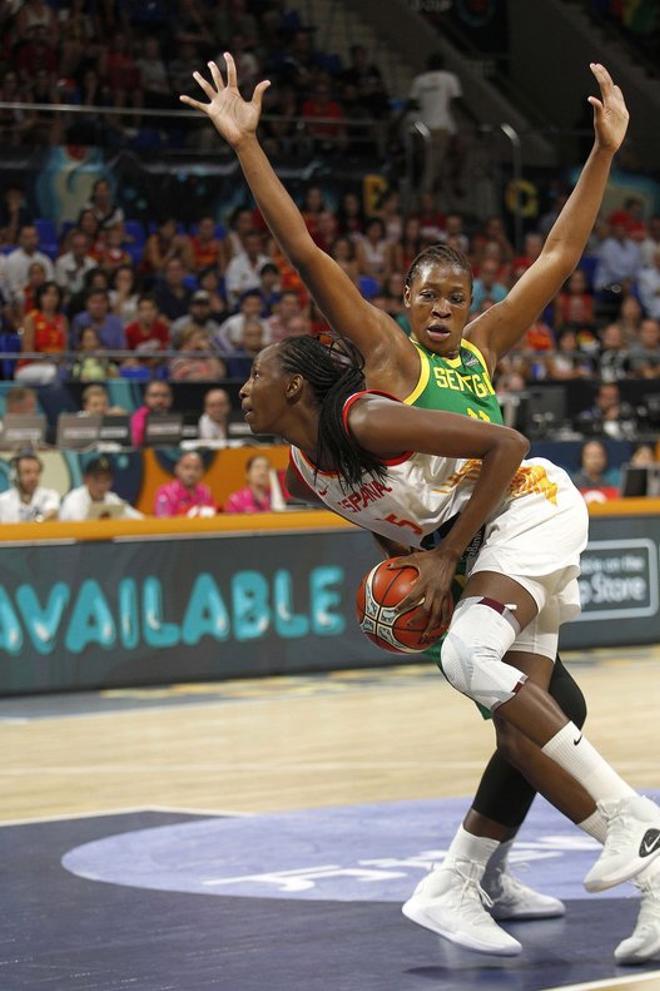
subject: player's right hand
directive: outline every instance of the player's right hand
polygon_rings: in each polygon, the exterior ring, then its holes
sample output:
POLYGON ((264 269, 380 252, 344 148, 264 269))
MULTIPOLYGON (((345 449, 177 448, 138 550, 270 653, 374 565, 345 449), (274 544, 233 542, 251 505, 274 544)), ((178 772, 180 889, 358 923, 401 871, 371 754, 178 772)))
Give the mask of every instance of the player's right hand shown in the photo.
POLYGON ((228 53, 224 53, 227 70, 227 80, 225 84, 220 70, 215 62, 207 63, 214 83, 208 82, 197 70, 192 76, 209 99, 210 103, 204 103, 185 95, 179 96, 180 101, 206 114, 213 123, 219 133, 234 149, 238 149, 242 141, 254 135, 261 114, 263 94, 270 85, 268 80, 261 81, 255 88, 252 98, 249 102, 243 99, 238 89, 236 67, 233 57, 228 53))

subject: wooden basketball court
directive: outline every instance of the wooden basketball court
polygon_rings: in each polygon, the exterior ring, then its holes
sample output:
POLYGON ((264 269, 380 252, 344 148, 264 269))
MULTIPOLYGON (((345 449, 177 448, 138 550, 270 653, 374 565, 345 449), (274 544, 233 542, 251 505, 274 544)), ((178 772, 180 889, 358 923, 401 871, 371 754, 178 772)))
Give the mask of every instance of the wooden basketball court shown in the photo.
MULTIPOLYGON (((402 824, 391 849, 409 857, 405 808, 414 815, 444 800, 450 835, 468 802, 492 749, 492 729, 465 699, 453 692, 431 664, 395 668, 62 696, 27 697, 0 701, 0 738, 3 752, 0 812, 3 861, 12 868, 2 914, 21 921, 14 937, 5 942, 0 963, 1 988, 167 989, 256 988, 393 989, 466 987, 528 989, 583 987, 653 991, 660 988, 660 963, 638 970, 616 968, 610 952, 633 924, 637 904, 624 898, 570 900, 567 920, 517 924, 516 938, 533 943, 530 957, 498 962, 452 948, 403 920, 395 900, 371 903, 362 896, 371 874, 395 874, 393 856, 366 858, 352 872, 360 887, 358 900, 342 894, 304 903, 279 896, 315 883, 303 856, 301 866, 267 873, 204 876, 205 894, 220 894, 218 886, 229 884, 230 897, 202 898, 187 881, 160 883, 151 872, 144 884, 162 914, 158 950, 154 946, 154 922, 132 914, 142 884, 130 875, 137 862, 127 858, 124 875, 112 873, 127 851, 102 847, 118 835, 152 837, 173 829, 185 850, 193 831, 214 823, 231 827, 235 849, 254 848, 257 824, 299 821, 303 837, 314 837, 315 822, 323 822, 315 878, 351 874, 335 864, 343 823, 357 809, 374 836, 392 820, 402 824), (188 934, 193 952, 161 973, 154 964, 172 934, 173 917, 184 929, 199 907, 225 921, 202 942, 203 923, 188 934), (405 954, 408 966, 388 980, 373 970, 375 930, 405 954), (245 896, 230 886, 258 879, 276 886, 279 900, 245 896), (580 964, 592 951, 574 940, 582 925, 604 942, 590 971, 580 964), (51 917, 45 924, 44 913, 62 913, 68 963, 57 954, 51 917), (98 972, 90 960, 80 969, 90 939, 104 946, 105 962, 98 972), (76 912, 65 899, 85 902, 85 945, 76 940, 76 912), (328 972, 328 960, 352 960, 353 979, 328 972), (286 943, 272 941, 280 913, 287 915, 286 943), (122 911, 134 919, 130 935, 121 930, 122 911), (21 926, 34 942, 19 952, 21 926), (76 868, 80 849, 93 855, 76 868), (332 838, 332 852, 325 853, 323 836, 332 838), (100 869, 89 867, 98 852, 100 869), (323 979, 311 964, 317 959, 323 979)), ((660 702, 660 648, 634 648, 618 652, 602 650, 566 657, 589 703, 588 736, 635 787, 644 790, 660 788, 657 754, 657 715, 660 702)), ((194 856, 203 861, 208 834, 194 856)), ((534 861, 525 880, 534 883, 534 861)), ((431 827, 426 848, 434 847, 431 827)))

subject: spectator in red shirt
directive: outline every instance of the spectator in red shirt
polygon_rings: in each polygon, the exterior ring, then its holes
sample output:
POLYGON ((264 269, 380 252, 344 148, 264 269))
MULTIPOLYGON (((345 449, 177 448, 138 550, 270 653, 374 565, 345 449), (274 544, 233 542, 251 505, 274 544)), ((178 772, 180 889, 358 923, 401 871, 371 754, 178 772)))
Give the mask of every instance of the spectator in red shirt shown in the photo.
POLYGON ((169 341, 169 331, 168 326, 163 320, 159 318, 158 311, 154 298, 149 295, 143 295, 139 297, 137 309, 137 319, 127 325, 125 331, 127 348, 140 353, 145 352, 149 353, 167 348, 169 341))
POLYGON ((190 239, 194 260, 194 266, 196 273, 211 267, 226 268, 227 260, 223 242, 215 236, 215 222, 211 216, 205 216, 200 219, 197 225, 197 232, 190 239))
POLYGON ((330 118, 338 123, 322 123, 306 122, 307 130, 320 150, 327 151, 335 151, 346 147, 346 131, 343 125, 344 119, 344 114, 339 104, 331 98, 329 82, 321 79, 314 88, 312 97, 304 101, 302 108, 302 114, 304 118, 330 118))
POLYGON ((556 299, 554 316, 555 326, 560 327, 568 324, 575 325, 592 325, 594 321, 594 305, 593 296, 588 291, 585 273, 579 269, 571 275, 565 288, 556 299))
POLYGON ((514 258, 512 262, 512 269, 522 275, 524 271, 528 269, 540 255, 543 247, 544 240, 541 234, 534 232, 529 232, 525 237, 523 255, 514 258))
POLYGON ((644 219, 644 205, 641 199, 633 196, 625 199, 622 207, 620 207, 612 212, 607 219, 611 227, 618 226, 623 226, 629 236, 637 240, 643 240, 646 234, 646 225, 644 219))
POLYGON ((142 102, 142 93, 140 87, 140 73, 136 62, 131 54, 128 39, 124 33, 116 32, 111 40, 109 49, 101 56, 100 63, 101 76, 111 91, 113 100, 115 106, 127 106, 129 94, 135 106, 142 102))

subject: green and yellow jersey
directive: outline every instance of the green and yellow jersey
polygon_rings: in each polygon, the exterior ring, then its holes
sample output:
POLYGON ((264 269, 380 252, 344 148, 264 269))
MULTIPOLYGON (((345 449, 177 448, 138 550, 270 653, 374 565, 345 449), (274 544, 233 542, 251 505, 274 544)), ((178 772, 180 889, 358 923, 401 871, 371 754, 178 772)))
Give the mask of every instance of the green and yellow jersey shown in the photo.
MULTIPOLYGON (((479 349, 470 341, 461 339, 459 354, 454 358, 445 358, 412 341, 419 353, 421 365, 419 378, 414 389, 403 401, 413 406, 465 415, 480 421, 503 424, 501 410, 490 377, 485 359, 479 349)), ((453 587, 453 595, 456 603, 460 597, 466 582, 467 553, 457 566, 453 587)), ((441 669, 440 652, 443 637, 425 652, 441 669)), ((490 718, 490 712, 478 704, 484 718, 490 718)))
POLYGON ((412 341, 419 354, 421 365, 419 379, 413 391, 404 399, 404 403, 418 407, 461 414, 487 422, 503 424, 500 407, 492 384, 485 360, 479 349, 468 340, 463 339, 460 344, 459 353, 455 358, 446 358, 428 350, 416 342, 412 341))

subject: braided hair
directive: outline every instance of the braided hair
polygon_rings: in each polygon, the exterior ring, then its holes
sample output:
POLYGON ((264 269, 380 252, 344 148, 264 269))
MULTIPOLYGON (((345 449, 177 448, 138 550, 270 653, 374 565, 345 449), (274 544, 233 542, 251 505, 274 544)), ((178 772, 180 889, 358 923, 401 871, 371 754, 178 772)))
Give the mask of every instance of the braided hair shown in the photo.
POLYGON ((329 348, 311 336, 285 338, 278 347, 277 356, 283 372, 301 375, 310 386, 319 411, 317 461, 338 473, 343 488, 349 489, 359 485, 366 473, 383 479, 387 469, 376 456, 360 447, 346 432, 342 418, 344 403, 349 396, 365 388, 364 359, 360 351, 348 340, 334 341, 329 348))
POLYGON ((463 252, 443 243, 437 243, 426 248, 417 255, 411 264, 405 279, 405 285, 409 288, 424 264, 437 264, 455 267, 465 271, 469 277, 470 291, 472 287, 472 272, 469 260, 463 252))

